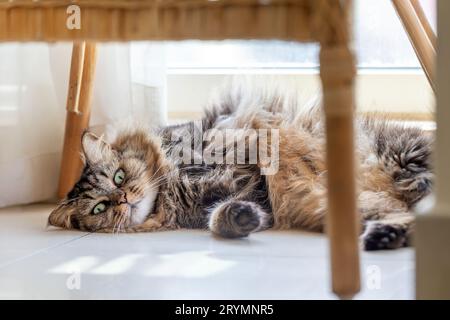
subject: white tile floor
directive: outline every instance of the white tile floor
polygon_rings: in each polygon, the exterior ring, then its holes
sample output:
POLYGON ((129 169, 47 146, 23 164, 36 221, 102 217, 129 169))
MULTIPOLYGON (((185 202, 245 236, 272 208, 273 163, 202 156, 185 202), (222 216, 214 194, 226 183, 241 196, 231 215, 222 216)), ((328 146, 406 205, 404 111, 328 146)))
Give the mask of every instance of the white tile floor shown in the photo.
MULTIPOLYGON (((222 240, 211 237, 207 232, 190 230, 158 233, 113 235, 109 234, 95 234, 46 228, 46 220, 52 205, 33 205, 0 209, 0 299, 48 299, 278 299, 333 299, 329 286, 329 274, 327 242, 323 235, 300 232, 282 232, 268 231, 256 234, 245 240, 222 240)), ((413 299, 414 250, 403 249, 398 251, 362 253, 363 290, 356 299, 413 299)))

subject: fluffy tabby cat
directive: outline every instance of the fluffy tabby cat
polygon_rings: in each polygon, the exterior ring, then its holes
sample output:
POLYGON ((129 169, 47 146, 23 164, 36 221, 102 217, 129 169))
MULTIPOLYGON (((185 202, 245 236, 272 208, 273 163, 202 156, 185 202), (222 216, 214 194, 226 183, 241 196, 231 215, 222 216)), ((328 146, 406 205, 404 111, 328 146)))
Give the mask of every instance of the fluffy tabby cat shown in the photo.
MULTIPOLYGON (((209 229, 216 235, 229 238, 244 237, 254 232, 271 228, 283 229, 298 228, 315 231, 324 231, 326 211, 326 167, 324 161, 324 129, 321 111, 318 106, 300 106, 295 96, 273 92, 249 90, 242 88, 231 88, 207 108, 201 123, 204 131, 212 128, 219 130, 230 128, 278 128, 280 136, 278 170, 277 174, 262 176, 259 164, 228 164, 182 163, 176 155, 180 152, 180 142, 184 136, 198 129, 198 124, 193 122, 182 125, 165 127, 154 130, 134 129, 120 132, 114 142, 109 143, 91 133, 84 133, 82 142, 85 166, 80 179, 68 195, 49 216, 49 223, 54 226, 101 232, 133 232, 191 228, 209 229)), ((357 137, 356 149, 358 160, 358 203, 361 215, 363 247, 367 250, 392 249, 410 245, 415 219, 409 210, 430 191, 432 176, 430 160, 432 140, 426 133, 416 128, 409 128, 375 117, 360 117, 355 122, 357 137)), ((213 142, 200 141, 202 150, 215 147, 213 142)), ((192 149, 193 158, 202 159, 202 155, 192 149)), ((228 153, 226 147, 216 152, 228 153)))

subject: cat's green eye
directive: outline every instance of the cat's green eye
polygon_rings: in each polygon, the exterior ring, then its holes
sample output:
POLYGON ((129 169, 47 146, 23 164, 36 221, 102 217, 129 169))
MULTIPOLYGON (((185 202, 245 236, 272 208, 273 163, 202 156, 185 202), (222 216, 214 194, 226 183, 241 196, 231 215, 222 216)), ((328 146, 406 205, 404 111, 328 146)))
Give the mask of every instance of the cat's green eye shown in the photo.
POLYGON ((125 174, 124 170, 120 169, 118 169, 115 174, 114 177, 114 183, 118 186, 120 186, 123 182, 125 178, 125 174))
POLYGON ((106 204, 103 202, 101 202, 97 204, 92 211, 92 214, 96 215, 97 214, 104 212, 106 209, 106 204))

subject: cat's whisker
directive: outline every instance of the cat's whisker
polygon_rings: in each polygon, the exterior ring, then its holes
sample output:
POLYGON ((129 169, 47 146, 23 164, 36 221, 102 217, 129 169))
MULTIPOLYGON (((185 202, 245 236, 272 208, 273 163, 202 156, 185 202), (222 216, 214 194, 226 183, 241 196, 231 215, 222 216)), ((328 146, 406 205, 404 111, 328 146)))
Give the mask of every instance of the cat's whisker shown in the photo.
POLYGON ((143 185, 150 183, 151 181, 155 181, 161 178, 155 179, 154 180, 152 175, 152 177, 148 177, 140 181, 140 186, 137 186, 137 188, 141 187, 143 185))
POLYGON ((117 226, 116 233, 119 234, 121 229, 122 224, 124 215, 122 214, 121 213, 118 217, 118 222, 117 226))
POLYGON ((115 233, 116 228, 118 224, 119 220, 117 216, 114 216, 113 220, 114 224, 113 226, 112 233, 115 233))
POLYGON ((151 179, 153 179, 156 175, 161 169, 163 167, 161 164, 157 169, 152 175, 150 178, 151 179))
POLYGON ((150 179, 146 180, 145 185, 149 183, 153 183, 155 184, 163 181, 167 178, 163 176, 162 176, 157 179, 150 179))
POLYGON ((150 191, 154 189, 159 189, 159 188, 162 184, 163 183, 155 184, 154 183, 146 185, 145 190, 144 188, 143 193, 147 191, 150 191))
POLYGON ((123 226, 123 224, 126 220, 126 215, 124 214, 123 213, 120 217, 119 222, 117 234, 118 232, 119 234, 123 226))
POLYGON ((143 187, 147 190, 150 188, 153 188, 161 186, 164 181, 165 180, 160 180, 158 181, 152 181, 148 183, 143 187))
POLYGON ((152 181, 151 179, 147 180, 144 184, 143 182, 143 186, 138 189, 138 192, 148 191, 152 189, 156 189, 160 187, 165 180, 166 179, 165 177, 161 177, 157 179, 152 181))

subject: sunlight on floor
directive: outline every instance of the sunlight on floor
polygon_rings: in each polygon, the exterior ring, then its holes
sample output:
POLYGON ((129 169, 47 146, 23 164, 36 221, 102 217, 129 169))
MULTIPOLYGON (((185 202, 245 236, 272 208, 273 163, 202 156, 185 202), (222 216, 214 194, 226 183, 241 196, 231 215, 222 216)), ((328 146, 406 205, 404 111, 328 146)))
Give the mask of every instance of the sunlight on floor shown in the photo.
POLYGON ((53 268, 49 270, 50 273, 69 274, 76 272, 83 272, 83 273, 87 272, 92 268, 98 264, 99 260, 97 257, 89 256, 81 256, 64 263, 53 268))
MULTIPOLYGON (((50 204, 0 209, 0 298, 7 299, 165 299, 336 299, 330 290, 328 242, 324 235, 295 231, 268 231, 255 234, 246 239, 236 240, 227 240, 215 238, 205 231, 193 230, 182 230, 167 232, 113 235, 107 234, 87 234, 82 232, 45 228, 47 217, 52 208, 50 204)), ((356 299, 413 299, 414 249, 403 249, 395 251, 361 253, 362 290, 356 299)))
POLYGON ((162 261, 149 269, 144 273, 148 276, 170 277, 174 276, 179 277, 192 278, 207 277, 223 271, 237 264, 236 262, 215 258, 209 255, 213 252, 203 251, 193 251, 189 252, 185 252, 160 256, 162 261))

